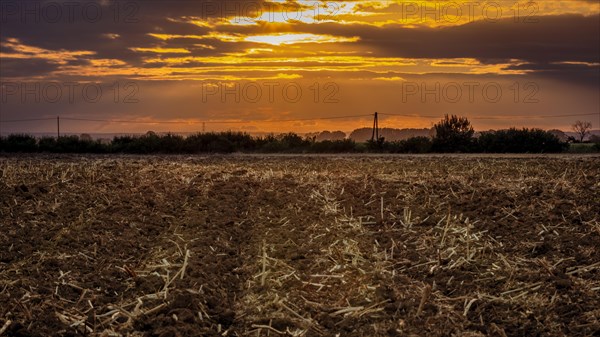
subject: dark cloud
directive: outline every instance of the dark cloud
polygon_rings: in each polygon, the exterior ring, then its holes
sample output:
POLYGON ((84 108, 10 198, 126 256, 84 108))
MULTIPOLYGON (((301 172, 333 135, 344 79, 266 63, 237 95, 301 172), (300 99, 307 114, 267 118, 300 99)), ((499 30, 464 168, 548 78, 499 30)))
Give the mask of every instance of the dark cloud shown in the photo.
POLYGON ((347 26, 329 23, 317 25, 304 25, 302 30, 313 33, 324 32, 340 36, 357 36, 361 39, 355 43, 357 48, 371 51, 373 56, 438 59, 463 58, 474 58, 485 64, 497 64, 508 63, 513 59, 525 61, 525 63, 508 69, 538 72, 543 76, 588 85, 598 86, 599 68, 582 65, 557 65, 558 62, 577 62, 600 63, 600 16, 559 15, 538 17, 536 23, 516 23, 511 19, 494 22, 479 21, 458 26, 433 28, 425 27, 410 28, 400 25, 387 25, 381 28, 365 25, 357 25, 347 26))
POLYGON ((58 65, 43 59, 24 59, 3 57, 0 63, 0 80, 4 80, 8 78, 13 78, 25 76, 37 76, 46 75, 58 69, 58 65))
POLYGON ((533 72, 538 77, 563 81, 586 86, 591 88, 595 87, 600 91, 600 66, 596 65, 592 66, 584 64, 559 64, 554 63, 550 64, 528 64, 512 65, 505 68, 508 70, 524 70, 533 72))
POLYGON ((85 0, 76 1, 70 0, 36 0, 30 1, 2 0, 0 16, 0 39, 16 38, 24 44, 51 50, 87 50, 97 52, 92 58, 112 58, 122 60, 132 64, 139 64, 144 55, 129 50, 134 47, 154 47, 161 44, 148 34, 203 35, 209 32, 210 28, 192 24, 181 18, 204 20, 224 18, 228 15, 239 15, 232 11, 225 10, 218 2, 185 0, 173 1, 113 1, 85 0))
POLYGON ((598 62, 600 53, 600 45, 598 41, 600 29, 600 16, 558 15, 539 17, 537 23, 516 23, 511 19, 494 22, 479 21, 457 26, 432 28, 428 27, 409 28, 403 25, 396 24, 377 27, 366 25, 343 25, 331 23, 324 23, 316 25, 303 25, 300 30, 315 33, 326 33, 342 36, 358 36, 361 40, 355 44, 373 51, 374 55, 413 58, 475 58, 487 63, 491 60, 519 59, 539 63, 566 61, 598 62))
MULTIPOLYGON (((513 59, 523 60, 523 64, 508 69, 525 70, 556 78, 588 84, 597 83, 598 67, 556 65, 560 61, 600 63, 600 16, 558 15, 536 17, 536 23, 517 23, 511 18, 495 22, 477 21, 458 26, 439 27, 435 28, 420 26, 410 28, 400 24, 391 24, 380 27, 364 24, 342 24, 331 22, 311 24, 298 22, 285 24, 279 23, 262 23, 244 26, 221 24, 213 28, 189 23, 193 20, 216 23, 221 19, 235 17, 248 18, 256 14, 254 9, 264 10, 266 1, 232 1, 178 0, 173 1, 111 0, 78 0, 71 18, 66 5, 74 0, 35 0, 31 1, 3 0, 0 16, 0 32, 1 52, 9 54, 13 52, 5 43, 11 38, 16 38, 23 44, 55 51, 94 51, 94 55, 81 56, 76 60, 69 60, 69 65, 84 65, 91 59, 117 59, 138 67, 159 67, 164 63, 145 64, 144 60, 157 54, 132 50, 136 48, 186 48, 190 53, 162 53, 160 57, 202 57, 227 55, 255 47, 268 47, 278 51, 289 48, 248 42, 228 42, 205 36, 211 32, 238 35, 280 33, 286 32, 324 34, 346 37, 360 37, 356 43, 337 43, 324 48, 336 51, 353 51, 360 55, 376 57, 394 57, 435 59, 474 58, 485 64, 509 63, 513 59), (186 37, 164 40, 148 35, 150 34, 195 35, 202 38, 186 37), (62 18, 56 22, 49 21, 55 3, 61 4, 62 18), (96 8, 101 8, 102 18, 93 20, 96 8)), ((59 66, 47 61, 31 60, 32 67, 24 67, 21 61, 2 58, 2 76, 16 75, 25 76, 54 71, 59 66)), ((185 63, 175 66, 211 66, 195 59, 192 63, 185 63)), ((318 45, 302 45, 302 50, 318 51, 318 45)), ((275 4, 271 6, 295 6, 290 2, 275 4)))

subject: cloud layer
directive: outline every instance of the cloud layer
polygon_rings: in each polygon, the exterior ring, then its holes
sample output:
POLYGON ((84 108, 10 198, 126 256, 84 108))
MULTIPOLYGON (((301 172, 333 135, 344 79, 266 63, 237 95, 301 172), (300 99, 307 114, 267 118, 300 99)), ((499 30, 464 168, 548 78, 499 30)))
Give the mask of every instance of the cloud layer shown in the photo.
MULTIPOLYGON (((0 75, 2 82, 50 81, 86 83, 91 82, 105 83, 135 81, 161 85, 165 101, 173 105, 169 88, 177 82, 217 83, 281 81, 301 80, 310 85, 334 82, 341 88, 355 88, 356 82, 365 83, 375 91, 361 93, 365 97, 389 89, 396 89, 404 81, 428 81, 432 78, 445 78, 447 82, 481 80, 501 82, 509 78, 521 83, 555 83, 569 89, 564 95, 588 93, 590 105, 581 109, 588 113, 598 111, 597 94, 600 87, 600 5, 596 1, 570 0, 539 3, 506 1, 484 2, 475 5, 467 1, 345 1, 331 2, 297 1, 228 1, 178 0, 174 1, 48 0, 27 1, 3 0, 0 15, 0 75)), ((290 111, 299 116, 309 114, 284 103, 278 107, 269 102, 259 110, 277 112, 290 111)), ((3 118, 23 113, 42 116, 44 109, 15 107, 3 118)), ((217 118, 221 110, 206 104, 193 107, 217 118)), ((357 105, 339 101, 330 113, 339 114, 357 105)), ((428 112, 441 109, 432 102, 421 102, 421 110, 428 112)), ((227 109, 241 113, 257 105, 243 105, 227 109)), ((532 113, 549 108, 544 102, 539 102, 532 113)), ((168 117, 161 110, 149 113, 156 118, 168 117)))

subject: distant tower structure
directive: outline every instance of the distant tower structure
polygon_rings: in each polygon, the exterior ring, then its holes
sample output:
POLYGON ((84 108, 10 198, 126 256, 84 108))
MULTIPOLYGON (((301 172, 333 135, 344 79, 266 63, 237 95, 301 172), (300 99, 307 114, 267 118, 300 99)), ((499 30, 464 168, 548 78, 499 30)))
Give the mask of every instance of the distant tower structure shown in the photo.
POLYGON ((202 132, 205 133, 206 131, 206 124, 204 121, 202 124, 202 132))
POLYGON ((374 122, 373 126, 372 135, 371 141, 376 141, 378 142, 380 138, 379 135, 378 117, 378 113, 376 111, 374 114, 374 122))

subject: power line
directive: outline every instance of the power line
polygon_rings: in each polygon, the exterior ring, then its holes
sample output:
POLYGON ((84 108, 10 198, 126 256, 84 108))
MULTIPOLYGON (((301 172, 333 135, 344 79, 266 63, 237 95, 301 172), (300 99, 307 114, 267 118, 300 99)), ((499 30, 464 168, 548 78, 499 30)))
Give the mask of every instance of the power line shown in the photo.
POLYGON ((370 114, 365 114, 361 115, 352 115, 328 117, 307 118, 299 119, 289 119, 267 120, 252 120, 242 121, 238 120, 232 121, 225 120, 191 121, 151 121, 129 120, 98 119, 76 118, 62 117, 63 120, 109 123, 139 124, 211 124, 245 124, 255 122, 267 123, 290 122, 325 120, 344 119, 364 117, 368 117, 373 116, 370 114))
MULTIPOLYGON (((466 118, 474 120, 490 120, 499 119, 497 120, 506 119, 512 119, 516 118, 527 119, 555 118, 573 117, 588 116, 593 116, 600 115, 600 113, 589 113, 587 114, 578 114, 556 115, 506 115, 484 116, 471 116, 473 117, 466 116, 466 118)), ((391 116, 395 116, 415 118, 430 118, 434 119, 443 118, 443 116, 426 115, 408 114, 384 113, 380 113, 379 115, 391 116)))
MULTIPOLYGON (((362 114, 358 115, 350 115, 326 117, 288 119, 242 120, 211 120, 179 121, 175 120, 159 121, 126 120, 108 119, 79 118, 71 117, 61 117, 62 120, 75 121, 106 123, 137 124, 173 124, 177 125, 188 124, 236 124, 259 123, 274 123, 297 122, 359 118, 372 117, 372 114, 362 114)), ((525 119, 557 118, 591 116, 600 116, 600 113, 589 113, 585 114, 544 115, 503 115, 481 116, 466 117, 473 120, 493 120, 516 119, 514 118, 525 119)), ((434 115, 404 114, 394 113, 379 113, 379 115, 412 118, 440 119, 444 116, 434 115)), ((43 121, 52 121, 57 119, 53 117, 51 118, 36 118, 24 119, 0 120, 0 123, 13 123, 43 121)))
POLYGON ((396 116, 414 118, 442 118, 441 116, 435 115, 425 115, 411 114, 407 114, 387 113, 379 113, 379 115, 388 116, 396 116))
POLYGON ((574 117, 585 116, 589 116, 598 115, 595 113, 591 113, 589 114, 580 114, 558 115, 539 115, 535 116, 519 115, 494 116, 474 117, 470 119, 479 120, 484 120, 488 119, 490 120, 499 119, 497 120, 506 119, 511 119, 515 118, 526 119, 531 119, 554 118, 574 117))
POLYGON ((57 118, 38 118, 34 119, 28 119, 10 120, 0 120, 0 123, 14 123, 23 122, 42 121, 54 120, 57 118))

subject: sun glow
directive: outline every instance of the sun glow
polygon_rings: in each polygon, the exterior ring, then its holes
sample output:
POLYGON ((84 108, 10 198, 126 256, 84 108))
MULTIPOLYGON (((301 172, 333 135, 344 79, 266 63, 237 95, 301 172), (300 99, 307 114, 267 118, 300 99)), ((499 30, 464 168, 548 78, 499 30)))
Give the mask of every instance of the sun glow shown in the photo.
POLYGON ((268 35, 259 35, 249 36, 244 38, 245 41, 270 44, 273 45, 290 45, 302 43, 331 43, 354 42, 358 41, 359 37, 346 38, 327 35, 303 34, 272 34, 268 35))
MULTIPOLYGON (((224 1, 189 1, 168 3, 161 1, 142 1, 139 13, 119 12, 120 19, 138 19, 135 25, 115 24, 113 15, 105 15, 106 24, 72 23, 62 32, 63 25, 40 25, 24 29, 19 16, 4 12, 15 22, 3 22, 0 43, 0 65, 3 81, 73 81, 89 83, 137 81, 144 99, 137 105, 113 105, 103 110, 132 109, 163 116, 173 112, 195 116, 200 112, 237 118, 266 108, 265 118, 286 112, 290 118, 372 110, 379 105, 388 105, 389 110, 401 109, 419 111, 435 115, 443 113, 501 113, 508 111, 526 115, 530 110, 544 115, 563 114, 567 111, 599 111, 597 92, 599 62, 597 44, 600 3, 588 0, 555 0, 551 1, 501 0, 480 2, 469 0, 433 0, 339 1, 298 0, 224 1), (282 89, 288 83, 302 84, 303 102, 292 104, 282 98, 274 101, 248 102, 225 93, 225 99, 198 106, 198 100, 179 100, 179 91, 208 82, 244 82, 249 81, 277 82, 282 89), (488 83, 502 83, 503 102, 491 104, 480 96, 477 104, 469 101, 449 104, 425 104, 420 99, 403 104, 401 88, 413 82, 430 89, 439 84, 479 82, 481 89, 488 83), (526 90, 528 84, 540 82, 539 105, 521 104, 531 92, 526 90), (326 104, 332 95, 340 104, 326 104), (175 104, 155 104, 161 100, 175 104)), ((83 108, 59 107, 57 103, 56 113, 69 110, 100 110, 100 104, 83 108)), ((5 108, 10 118, 18 118, 17 113, 5 108)), ((132 93, 121 86, 121 98, 132 93)), ((413 97, 422 98, 421 92, 413 97)))

